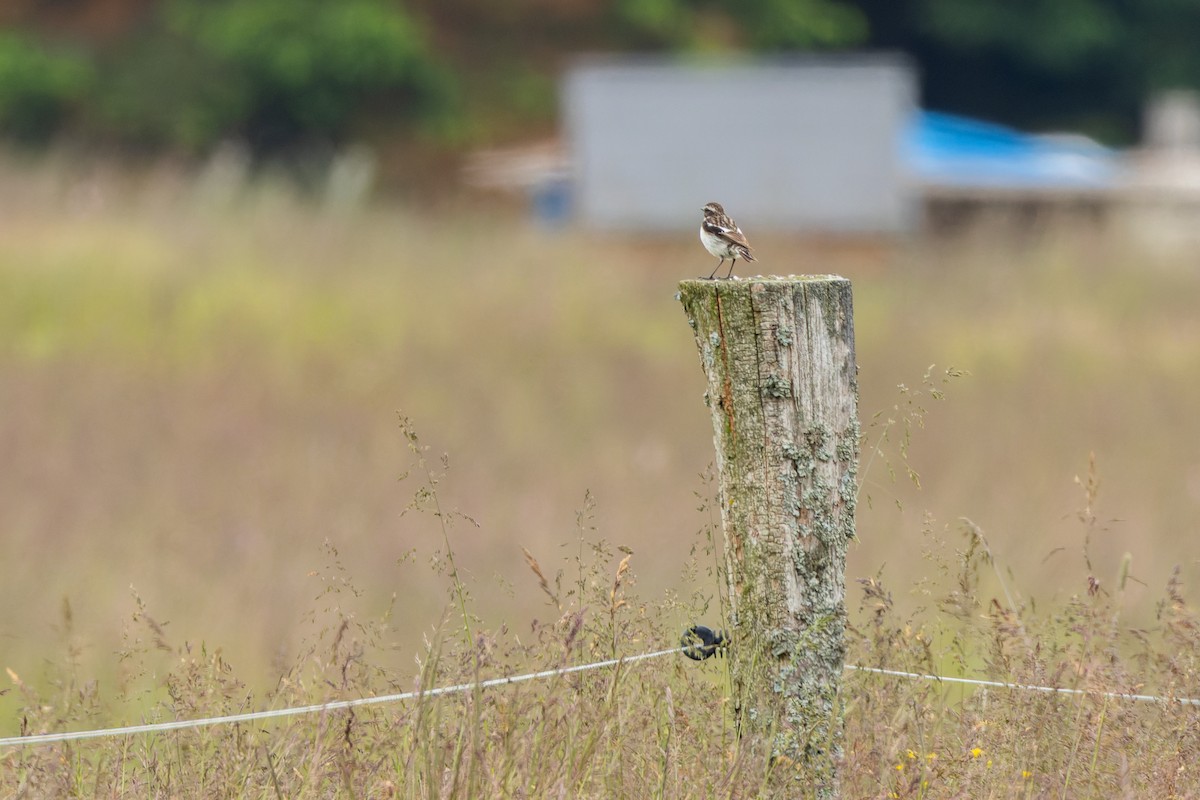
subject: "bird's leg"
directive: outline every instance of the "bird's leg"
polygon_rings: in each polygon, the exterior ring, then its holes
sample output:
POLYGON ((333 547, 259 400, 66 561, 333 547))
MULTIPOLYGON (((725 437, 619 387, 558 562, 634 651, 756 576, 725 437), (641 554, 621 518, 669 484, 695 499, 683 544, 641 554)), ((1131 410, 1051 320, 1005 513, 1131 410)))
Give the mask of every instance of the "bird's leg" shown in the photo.
POLYGON ((711 280, 713 279, 717 272, 723 264, 725 259, 723 257, 720 262, 710 275, 708 279, 711 280))
POLYGON ((729 271, 726 277, 728 279, 732 277, 733 270, 737 260, 737 258, 733 258, 731 262, 731 266, 729 271))

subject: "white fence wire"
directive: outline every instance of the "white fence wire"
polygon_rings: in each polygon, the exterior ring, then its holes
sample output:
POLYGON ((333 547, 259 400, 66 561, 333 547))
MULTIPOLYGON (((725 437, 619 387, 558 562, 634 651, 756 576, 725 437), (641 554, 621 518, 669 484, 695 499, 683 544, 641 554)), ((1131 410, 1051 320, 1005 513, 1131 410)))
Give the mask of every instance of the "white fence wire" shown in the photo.
POLYGON ((545 678, 634 663, 680 652, 683 646, 669 649, 585 664, 475 682, 407 692, 302 706, 197 719, 144 724, 113 728, 82 731, 41 734, 17 737, 0 738, 0 746, 34 745, 83 739, 129 735, 184 729, 333 711, 363 706, 398 702, 418 698, 427 698, 525 682, 545 678))
MULTIPOLYGON (((28 746, 87 739, 122 736, 202 727, 333 711, 421 698, 429 698, 513 684, 645 661, 685 651, 687 646, 667 649, 591 663, 429 689, 301 706, 189 720, 183 720, 101 729, 0 738, 0 747, 28 746)), ((1045 686, 910 672, 873 667, 846 665, 847 670, 906 679, 1057 694, 1084 695, 1123 700, 1181 704, 1200 707, 1200 698, 1174 698, 1150 695, 1045 686)))

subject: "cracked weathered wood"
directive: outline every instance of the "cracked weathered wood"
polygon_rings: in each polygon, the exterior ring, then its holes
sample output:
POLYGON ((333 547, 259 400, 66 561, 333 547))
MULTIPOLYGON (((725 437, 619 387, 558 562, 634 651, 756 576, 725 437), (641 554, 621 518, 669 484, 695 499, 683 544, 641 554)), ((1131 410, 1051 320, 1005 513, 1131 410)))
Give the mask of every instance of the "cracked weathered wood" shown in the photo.
POLYGON ((838 276, 803 276, 735 281, 683 280, 679 296, 694 330, 707 383, 706 399, 713 421, 734 646, 730 653, 738 723, 743 732, 772 734, 777 775, 791 774, 819 797, 836 797, 843 724, 838 694, 844 662, 844 576, 847 542, 855 533, 856 474, 859 434, 851 285, 838 276))

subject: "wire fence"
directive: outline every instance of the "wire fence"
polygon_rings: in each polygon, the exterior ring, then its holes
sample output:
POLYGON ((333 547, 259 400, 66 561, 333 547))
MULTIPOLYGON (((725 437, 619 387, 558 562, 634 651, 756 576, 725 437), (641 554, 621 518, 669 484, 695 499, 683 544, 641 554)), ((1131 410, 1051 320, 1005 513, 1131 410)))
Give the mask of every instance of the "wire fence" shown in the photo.
MULTIPOLYGON (((634 664, 678 653, 687 653, 690 647, 682 646, 614 659, 442 687, 317 704, 188 720, 181 720, 101 729, 0 738, 0 747, 30 746, 77 740, 133 735, 203 727, 334 711, 358 707, 429 698, 515 684, 593 670, 634 664)), ((1048 686, 910 672, 874 667, 846 665, 846 670, 905 679, 1056 694, 1093 696, 1121 700, 1181 704, 1200 707, 1200 698, 1183 698, 1048 686)))
POLYGON ((301 706, 189 720, 182 720, 94 730, 43 734, 18 737, 0 738, 0 746, 33 745, 84 739, 139 734, 202 727, 333 711, 371 705, 400 702, 418 698, 429 698, 513 684, 644 661, 683 651, 683 646, 658 651, 586 664, 429 689, 301 706))
POLYGON ((1176 698, 1151 695, 1060 687, 1051 687, 1029 684, 908 672, 881 668, 846 665, 846 670, 878 674, 909 679, 916 679, 982 687, 993 687, 1055 694, 1082 695, 1124 700, 1166 703, 1175 703, 1195 706, 1200 704, 1200 698, 1176 698))

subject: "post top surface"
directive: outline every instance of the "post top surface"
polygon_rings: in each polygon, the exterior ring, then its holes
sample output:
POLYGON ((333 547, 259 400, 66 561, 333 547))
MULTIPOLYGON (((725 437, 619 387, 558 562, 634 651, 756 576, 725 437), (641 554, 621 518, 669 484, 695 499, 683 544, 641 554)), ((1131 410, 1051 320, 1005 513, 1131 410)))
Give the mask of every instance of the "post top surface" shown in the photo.
POLYGON ((847 278, 834 274, 806 274, 794 275, 785 276, 773 275, 759 275, 745 278, 737 276, 727 279, 716 279, 694 278, 680 280, 680 286, 727 286, 734 285, 811 283, 820 282, 849 282, 847 278))

